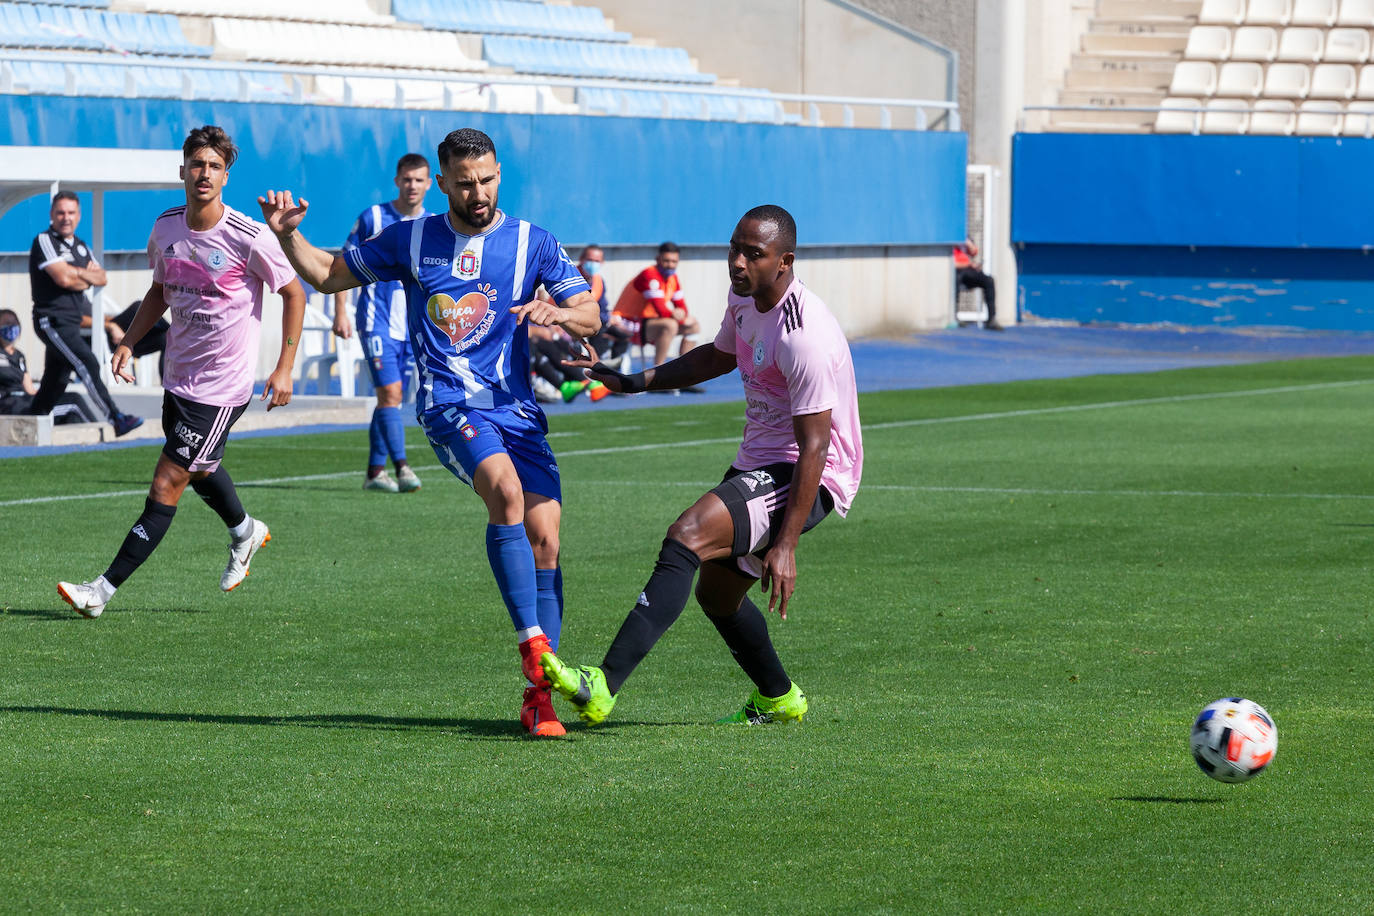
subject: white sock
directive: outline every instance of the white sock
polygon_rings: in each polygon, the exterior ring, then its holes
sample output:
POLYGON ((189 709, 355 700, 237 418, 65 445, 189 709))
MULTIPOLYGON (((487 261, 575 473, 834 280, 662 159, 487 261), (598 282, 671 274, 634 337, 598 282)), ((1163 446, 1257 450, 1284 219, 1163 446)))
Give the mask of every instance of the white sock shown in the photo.
POLYGON ((518 630, 516 634, 518 643, 523 643, 536 636, 543 635, 542 629, 538 626, 534 626, 526 629, 518 630))
POLYGON ((246 514, 244 520, 238 525, 229 529, 231 535, 234 540, 240 541, 248 537, 252 530, 253 522, 253 518, 246 514))
POLYGON ((103 602, 107 603, 114 595, 116 591, 116 587, 109 583, 103 574, 102 575, 95 580, 91 584, 103 602))

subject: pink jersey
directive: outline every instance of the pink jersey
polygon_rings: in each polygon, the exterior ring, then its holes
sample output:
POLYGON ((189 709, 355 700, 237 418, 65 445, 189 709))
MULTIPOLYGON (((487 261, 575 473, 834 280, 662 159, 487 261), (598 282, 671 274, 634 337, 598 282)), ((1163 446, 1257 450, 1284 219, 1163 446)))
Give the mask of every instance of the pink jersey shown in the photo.
POLYGON ((162 283, 170 328, 166 338, 164 384, 167 391, 192 401, 213 406, 236 406, 247 403, 252 396, 260 334, 263 286, 278 292, 296 276, 274 235, 264 225, 225 205, 223 218, 211 229, 198 232, 187 227, 185 205, 168 209, 156 220, 147 247, 154 282, 162 283))
POLYGON ((863 454, 854 370, 848 343, 835 318, 820 298, 795 279, 777 306, 766 312, 758 312, 753 299, 729 294, 726 311, 714 343, 718 350, 735 355, 747 399, 744 436, 733 466, 746 471, 779 461, 795 462, 800 454, 792 423, 793 417, 831 410, 830 445, 821 482, 835 499, 835 510, 845 516, 858 489, 862 470, 863 454))

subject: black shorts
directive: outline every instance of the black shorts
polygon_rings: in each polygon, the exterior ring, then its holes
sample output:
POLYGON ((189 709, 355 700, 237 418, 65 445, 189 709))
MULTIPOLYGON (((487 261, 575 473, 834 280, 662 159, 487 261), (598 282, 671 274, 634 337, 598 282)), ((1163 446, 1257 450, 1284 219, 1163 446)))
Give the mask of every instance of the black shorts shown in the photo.
MULTIPOLYGON (((762 571, 762 557, 772 545, 778 533, 788 502, 795 465, 788 462, 780 462, 747 472, 731 466, 722 482, 711 490, 722 499, 731 515, 734 529, 731 564, 747 575, 758 578, 762 571)), ((833 496, 822 485, 818 490, 803 527, 803 533, 814 527, 834 509, 833 496)))
POLYGON ((164 396, 162 426, 167 439, 162 452, 175 463, 192 472, 215 471, 222 457, 229 430, 246 409, 248 402, 236 407, 219 407, 195 402, 165 391, 164 396))

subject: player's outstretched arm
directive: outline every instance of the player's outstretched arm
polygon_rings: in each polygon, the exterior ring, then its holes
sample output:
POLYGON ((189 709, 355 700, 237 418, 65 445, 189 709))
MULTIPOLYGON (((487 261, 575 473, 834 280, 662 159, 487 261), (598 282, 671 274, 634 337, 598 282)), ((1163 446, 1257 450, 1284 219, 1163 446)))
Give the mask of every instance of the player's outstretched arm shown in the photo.
POLYGON ((769 595, 768 613, 777 606, 782 619, 786 619, 788 602, 795 590, 797 575, 795 557, 795 549, 819 487, 829 447, 831 419, 831 410, 817 413, 793 417, 793 431, 799 446, 799 453, 783 518, 773 545, 764 557, 760 585, 769 595))
POLYGON ((315 289, 328 294, 350 289, 361 285, 351 272, 341 257, 332 255, 310 244, 298 230, 308 210, 308 201, 303 198, 297 204, 291 191, 268 190, 266 195, 258 198, 265 222, 278 239, 287 258, 298 274, 315 289))
POLYGON ((541 298, 510 308, 511 313, 515 315, 518 323, 525 321, 538 326, 560 325, 573 339, 585 339, 600 331, 599 305, 589 292, 582 291, 571 296, 560 306, 541 298))
POLYGON ((290 402, 293 390, 293 376, 295 359, 298 352, 306 302, 306 296, 299 280, 293 279, 278 291, 283 300, 282 335, 281 351, 276 366, 265 384, 261 400, 270 400, 267 406, 268 411, 277 406, 284 406, 290 402))
POLYGON ((145 295, 128 328, 111 357, 111 367, 115 378, 131 383, 135 382, 135 378, 128 368, 128 364, 132 357, 132 349, 160 319, 167 309, 163 284, 154 281, 145 295))
POLYGON ((587 340, 581 341, 584 356, 580 359, 563 361, 563 365, 586 370, 590 378, 600 381, 614 392, 625 393, 678 388, 696 384, 724 375, 736 367, 735 357, 716 348, 713 343, 696 347, 684 355, 657 367, 628 375, 617 372, 600 362, 595 350, 587 340))

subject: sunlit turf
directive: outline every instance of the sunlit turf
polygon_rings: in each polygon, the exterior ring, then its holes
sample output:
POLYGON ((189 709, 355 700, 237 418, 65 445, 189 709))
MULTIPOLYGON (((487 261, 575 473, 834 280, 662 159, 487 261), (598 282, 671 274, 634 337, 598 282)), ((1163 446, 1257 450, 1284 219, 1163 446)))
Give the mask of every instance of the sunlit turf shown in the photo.
MULTIPOLYGON (((274 537, 236 593, 217 591, 228 540, 217 518, 189 493, 164 544, 96 622, 77 619, 54 593, 57 579, 90 579, 103 570, 141 506, 157 447, 0 461, 0 672, 0 908, 17 910, 598 912, 626 910, 854 911, 1355 912, 1374 908, 1367 867, 1373 806, 1363 762, 1374 750, 1370 639, 1374 359, 1358 358, 865 395, 865 484, 848 519, 831 518, 802 539, 798 593, 774 640, 812 708, 801 726, 713 727, 751 688, 693 605, 626 685, 610 723, 551 743, 522 739, 516 720, 521 683, 510 625, 486 565, 481 501, 441 469, 414 427, 408 441, 426 487, 413 496, 363 493, 364 432, 231 440, 226 459, 249 511, 270 523, 274 537), (1229 787, 1206 779, 1187 755, 1188 725, 1207 701, 1249 695, 1277 719, 1277 761, 1253 783, 1229 787)), ((689 404, 551 418, 565 486, 566 659, 595 664, 644 584, 667 525, 726 469, 739 438, 742 404, 689 404)))

